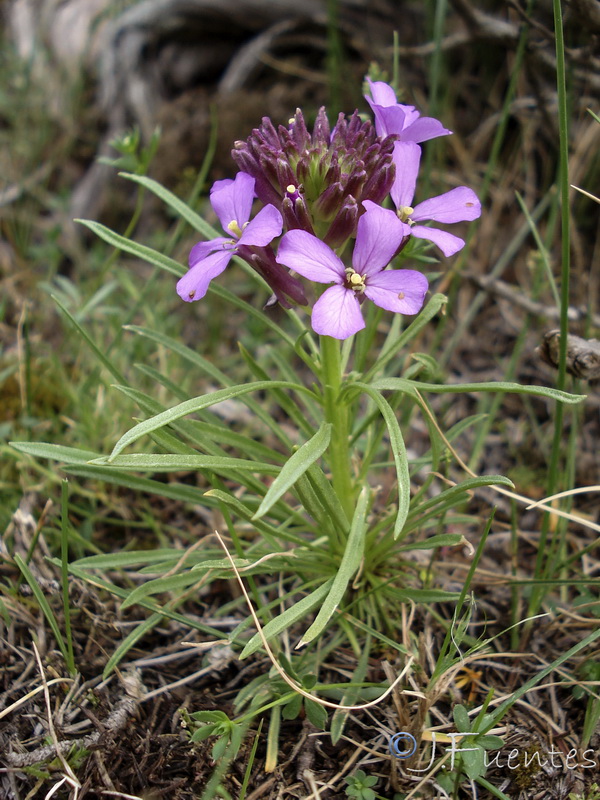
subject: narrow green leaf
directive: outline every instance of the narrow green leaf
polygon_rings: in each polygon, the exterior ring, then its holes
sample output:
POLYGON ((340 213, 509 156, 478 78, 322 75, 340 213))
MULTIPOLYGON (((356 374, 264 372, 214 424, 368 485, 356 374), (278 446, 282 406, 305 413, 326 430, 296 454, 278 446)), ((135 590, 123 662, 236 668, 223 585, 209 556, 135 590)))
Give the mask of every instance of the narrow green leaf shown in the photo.
MULTIPOLYGON (((28 566, 19 554, 15 554, 14 559, 30 588, 52 631, 66 663, 69 664, 69 654, 67 646, 63 638, 59 625, 53 612, 37 581, 28 566)), ((59 565, 61 564, 60 560, 57 560, 59 565)))
POLYGON ((339 498, 320 466, 313 463, 307 472, 307 477, 312 487, 314 492, 326 511, 329 517, 339 531, 347 531, 350 521, 347 517, 339 498))
POLYGON ((226 457, 220 457, 200 455, 170 454, 132 454, 107 457, 100 457, 93 460, 90 465, 107 466, 128 470, 160 472, 183 471, 205 469, 227 474, 232 470, 245 470, 262 474, 277 475, 282 469, 278 466, 256 461, 226 457))
POLYGON ((403 351, 407 343, 413 339, 419 332, 440 310, 448 301, 448 298, 442 294, 434 294, 425 307, 403 332, 400 336, 395 339, 392 344, 383 351, 375 363, 364 376, 364 382, 369 383, 377 373, 381 371, 397 354, 403 351))
MULTIPOLYGON (((193 616, 187 616, 166 608, 162 608, 151 601, 141 600, 139 605, 163 617, 174 620, 185 628, 192 628, 201 632, 212 638, 227 640, 228 635, 222 631, 202 623, 193 616)), ((84 581, 99 586, 117 597, 124 599, 129 595, 129 590, 115 585, 98 575, 91 576, 84 570, 79 568, 73 564, 69 564, 69 572, 84 581)), ((60 567, 60 559, 49 557, 48 562, 60 567)))
POLYGON ((35 442, 8 442, 10 446, 19 451, 38 458, 44 458, 62 462, 66 464, 86 464, 94 458, 98 458, 100 454, 96 452, 49 443, 35 442))
POLYGON ((224 401, 253 392, 265 390, 276 387, 288 388, 312 394, 312 392, 299 384, 295 384, 285 381, 260 381, 247 384, 243 384, 212 392, 200 397, 193 398, 177 405, 168 410, 138 424, 123 435, 116 444, 111 455, 111 459, 119 454, 123 449, 144 435, 154 431, 186 416, 224 401))
POLYGON ((71 565, 83 569, 100 569, 98 570, 136 568, 144 565, 161 563, 176 557, 181 560, 183 551, 172 548, 162 548, 154 550, 121 551, 113 553, 101 554, 84 557, 72 562, 71 565))
POLYGON ((209 292, 226 301, 228 305, 238 308, 250 317, 257 319, 266 327, 270 329, 277 335, 278 339, 284 341, 291 347, 296 349, 295 339, 292 337, 267 314, 264 313, 261 309, 251 305, 213 280, 209 287, 209 292))
POLYGON ((351 384, 349 388, 356 387, 368 394, 373 400, 379 409, 387 427, 398 480, 398 509, 394 526, 394 538, 397 539, 402 531, 407 518, 410 506, 410 478, 407 455, 401 431, 394 412, 385 398, 374 387, 374 383, 370 386, 363 383, 351 384))
MULTIPOLYGON (((253 520, 254 511, 231 494, 217 489, 207 491, 204 496, 214 501, 216 499, 231 509, 240 517, 246 521, 253 523, 257 531, 263 534, 271 544, 272 547, 279 549, 281 545, 281 539, 289 541, 302 547, 311 546, 309 541, 293 534, 283 528, 279 528, 269 524, 262 520, 253 520)), ((305 522, 306 527, 310 526, 305 522)))
POLYGON ((50 296, 59 307, 94 353, 98 359, 105 367, 115 379, 121 383, 126 383, 126 380, 121 372, 114 366, 110 360, 98 347, 87 332, 79 323, 70 312, 54 294, 50 296))
POLYGON ((403 551, 409 551, 433 549, 440 547, 454 547, 467 542, 462 534, 438 534, 430 537, 424 540, 402 545, 396 548, 396 552, 403 551))
MULTIPOLYGON (((263 628, 263 633, 268 642, 304 618, 326 597, 334 580, 330 579, 311 593, 294 604, 281 614, 268 622, 263 628)), ((245 646, 240 655, 239 659, 244 659, 256 652, 262 645, 262 638, 256 632, 245 646)))
POLYGON ((314 622, 304 634, 298 647, 305 645, 319 636, 325 628, 342 600, 350 581, 358 569, 363 556, 366 531, 366 518, 369 505, 370 487, 364 486, 360 493, 356 506, 344 554, 330 590, 314 622))
POLYGON ((433 384, 411 381, 401 378, 383 378, 372 382, 371 387, 379 391, 401 391, 415 395, 415 390, 436 393, 496 392, 523 394, 545 397, 565 403, 576 404, 586 399, 586 395, 575 395, 549 387, 529 385, 522 385, 515 383, 498 381, 498 382, 467 383, 461 384, 433 384))
POLYGON ((272 507, 324 453, 328 446, 331 438, 331 423, 323 423, 315 435, 298 449, 283 466, 267 492, 252 520, 258 519, 265 515, 272 507))
POLYGON ((91 220, 75 219, 74 221, 83 225, 92 231, 100 238, 117 249, 137 257, 144 261, 179 277, 186 273, 187 268, 169 257, 151 248, 133 241, 116 233, 102 224, 91 220))
MULTIPOLYGON (((365 679, 369 666, 369 661, 371 653, 371 637, 368 633, 356 667, 353 673, 351 682, 342 697, 340 705, 345 706, 356 704, 360 691, 360 685, 365 679)), ((350 713, 341 709, 337 709, 333 715, 331 723, 331 732, 332 742, 335 746, 340 740, 350 713)))
POLYGON ((201 489, 194 486, 177 483, 167 483, 138 476, 108 467, 81 466, 64 467, 64 471, 68 474, 115 485, 136 491, 140 491, 160 497, 164 497, 181 502, 194 504, 211 508, 215 508, 219 505, 201 489))
POLYGON ((475 478, 471 478, 443 491, 434 497, 415 505, 411 509, 404 529, 407 534, 416 528, 422 528, 429 519, 438 518, 447 510, 454 507, 457 502, 464 502, 466 493, 477 487, 499 485, 513 489, 514 485, 509 479, 503 476, 480 476, 475 478))
POLYGON ((144 327, 133 325, 125 325, 124 329, 155 342, 180 355, 215 381, 221 386, 230 386, 233 382, 227 374, 220 370, 211 362, 189 347, 179 340, 168 336, 161 331, 157 331, 144 327))
POLYGON ((205 236, 207 240, 215 238, 222 235, 211 226, 201 217, 196 213, 183 201, 156 181, 145 176, 137 175, 125 172, 120 172, 119 176, 142 185, 158 197, 176 212, 181 217, 187 221, 193 228, 205 236))
POLYGON ((134 589, 123 601, 120 607, 123 609, 136 604, 141 600, 156 594, 175 592, 193 585, 204 580, 204 575, 190 570, 183 573, 149 580, 134 589))
MULTIPOLYGON (((274 389, 272 392, 273 397, 289 419, 307 436, 311 436, 314 431, 314 425, 307 419, 306 410, 299 405, 281 389, 274 389)), ((270 376, 268 372, 263 368, 243 344, 240 342, 238 345, 243 358, 248 366, 253 377, 257 380, 269 380, 270 376)), ((284 376, 284 379, 294 381, 297 376, 292 372, 292 377, 284 376)))
POLYGON ((103 679, 105 680, 112 672, 117 665, 135 644, 140 639, 160 623, 164 616, 156 612, 149 617, 133 629, 118 646, 108 660, 103 671, 103 679))

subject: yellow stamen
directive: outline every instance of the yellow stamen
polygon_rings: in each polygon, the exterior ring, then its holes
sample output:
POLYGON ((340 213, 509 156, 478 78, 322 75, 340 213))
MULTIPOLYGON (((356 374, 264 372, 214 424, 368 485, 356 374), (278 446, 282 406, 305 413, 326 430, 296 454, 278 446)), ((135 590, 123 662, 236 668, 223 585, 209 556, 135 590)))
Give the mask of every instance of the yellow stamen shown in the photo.
POLYGON ((397 209, 397 214, 399 218, 402 222, 407 222, 412 214, 414 213, 414 208, 407 206, 402 206, 397 209))
POLYGON ((399 292, 397 296, 400 300, 405 298, 405 293, 403 292, 399 292))
POLYGON ((237 221, 233 220, 227 224, 227 230, 234 234, 238 238, 242 236, 242 231, 237 221))

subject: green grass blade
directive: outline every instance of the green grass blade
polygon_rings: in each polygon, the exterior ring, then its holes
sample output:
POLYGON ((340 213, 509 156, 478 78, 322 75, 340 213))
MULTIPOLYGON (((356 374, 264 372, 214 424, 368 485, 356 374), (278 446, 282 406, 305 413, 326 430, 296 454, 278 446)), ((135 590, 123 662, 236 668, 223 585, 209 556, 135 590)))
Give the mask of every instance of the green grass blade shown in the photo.
POLYGON ((69 311, 54 294, 50 296, 73 325, 84 340, 92 350, 100 362, 119 383, 126 384, 127 382, 124 376, 112 363, 98 347, 86 331, 77 321, 69 311))
POLYGON ((14 554, 14 560, 31 589, 34 596, 48 623, 52 631, 63 656, 66 664, 69 664, 69 650, 65 642, 55 616, 35 577, 25 562, 19 554, 14 554))
POLYGON ((161 622, 164 617, 159 613, 154 613, 149 617, 133 629, 121 642, 110 657, 103 671, 102 676, 104 681, 110 675, 115 668, 137 642, 161 622))
POLYGON ((69 509, 68 496, 68 482, 66 479, 62 481, 61 492, 61 576, 63 604, 63 611, 65 619, 64 623, 67 649, 67 667, 71 675, 75 675, 77 671, 75 665, 71 621, 70 604, 69 599, 68 560, 69 540, 68 532, 69 528, 68 513, 69 509))

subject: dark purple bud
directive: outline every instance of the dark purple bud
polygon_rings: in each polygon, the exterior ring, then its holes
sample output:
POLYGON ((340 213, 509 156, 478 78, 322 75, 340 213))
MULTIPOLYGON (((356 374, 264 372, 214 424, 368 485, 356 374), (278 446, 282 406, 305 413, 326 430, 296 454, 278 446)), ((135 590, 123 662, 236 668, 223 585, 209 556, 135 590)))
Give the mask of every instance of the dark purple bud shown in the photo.
POLYGON ((292 185, 295 189, 297 179, 292 170, 288 162, 283 158, 281 157, 277 159, 276 166, 278 184, 283 193, 288 191, 288 187, 292 185))
POLYGON ((318 219, 326 221, 333 219, 334 215, 339 211, 345 195, 346 194, 342 183, 338 181, 326 189, 313 204, 313 209, 318 219))
POLYGON ((311 139, 307 129, 301 109, 297 109, 294 117, 290 124, 290 132, 296 147, 297 151, 301 153, 309 149, 311 143, 311 139))
POLYGON ((272 147, 275 151, 279 151, 281 148, 281 142, 277 131, 270 118, 266 116, 262 118, 262 124, 260 128, 253 130, 253 134, 260 138, 260 140, 272 147))
POLYGON ((320 108, 311 135, 307 129, 302 113, 299 109, 287 127, 281 125, 276 129, 272 122, 265 117, 260 128, 254 130, 246 143, 236 143, 233 157, 240 169, 254 177, 256 181, 256 194, 265 204, 272 204, 282 212, 287 228, 313 231, 313 214, 320 222, 334 220, 341 214, 332 234, 337 240, 348 228, 351 220, 355 220, 355 211, 343 205, 350 198, 359 203, 366 198, 380 203, 390 191, 394 180, 393 151, 396 135, 381 140, 371 122, 363 122, 356 110, 347 120, 341 113, 331 133, 325 109, 320 108))
POLYGON ((329 147, 330 141, 330 128, 326 113, 325 108, 321 107, 318 112, 313 130, 313 134, 312 138, 313 146, 322 146, 329 147))
POLYGON ((314 235, 314 231, 312 223, 312 219, 306 204, 304 197, 301 195, 294 200, 294 207, 295 215, 298 222, 298 227, 314 235))
POLYGON ((340 167, 338 163, 337 155, 334 151, 332 159, 332 162, 325 173, 323 181, 325 185, 330 186, 336 182, 340 181, 341 176, 341 172, 340 167))
POLYGON ((357 198, 361 196, 362 190, 367 178, 367 172, 363 169, 357 169, 350 177, 346 183, 344 191, 346 195, 348 195, 357 198))
POLYGON ((273 291, 280 303, 285 307, 290 307, 289 299, 295 304, 304 305, 308 303, 302 283, 288 272, 288 270, 275 261, 275 255, 270 247, 253 247, 241 246, 238 251, 239 255, 245 259, 265 280, 273 291))
POLYGON ((284 227, 289 230, 298 229, 304 230, 314 235, 311 219, 304 200, 301 195, 295 196, 293 200, 289 194, 283 200, 281 207, 281 211, 284 222, 284 227))
POLYGON ((265 170, 253 157, 244 143, 235 143, 240 144, 240 148, 232 151, 232 157, 239 169, 255 178, 255 192, 258 198, 266 204, 274 204, 277 208, 281 200, 280 196, 270 182, 266 179, 265 170))
POLYGON ((327 233, 324 238, 324 242, 330 247, 334 249, 342 245, 349 238, 356 233, 359 211, 356 200, 352 197, 348 197, 345 201, 343 206, 331 224, 327 233))
POLYGON ((297 163, 296 168, 296 172, 297 180, 299 184, 304 184, 307 182, 310 175, 310 163, 309 159, 302 159, 297 163))
POLYGON ((395 166, 391 161, 382 165, 378 171, 371 174, 364 187, 361 196, 361 200, 371 200, 379 205, 389 193, 394 182, 395 176, 395 166))

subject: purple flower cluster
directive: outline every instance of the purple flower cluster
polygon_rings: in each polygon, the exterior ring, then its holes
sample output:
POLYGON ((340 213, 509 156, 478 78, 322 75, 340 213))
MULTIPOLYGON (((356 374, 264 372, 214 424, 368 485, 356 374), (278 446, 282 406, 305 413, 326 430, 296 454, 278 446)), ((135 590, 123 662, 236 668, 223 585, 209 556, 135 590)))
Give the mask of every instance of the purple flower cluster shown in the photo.
POLYGON ((299 109, 287 126, 275 127, 267 117, 245 142, 236 142, 232 155, 240 170, 234 180, 219 180, 213 185, 209 200, 227 236, 196 244, 190 253, 188 273, 178 281, 177 290, 183 301, 202 299, 211 280, 223 271, 234 254, 244 259, 263 276, 282 305, 308 305, 303 285, 295 274, 317 284, 329 284, 312 308, 312 328, 319 334, 343 340, 365 327, 361 306, 366 298, 385 310, 414 315, 421 309, 428 286, 426 277, 414 270, 386 269, 412 237, 431 241, 448 257, 462 249, 465 241, 447 231, 422 225, 424 221, 447 223, 475 220, 482 211, 476 194, 464 185, 412 207, 421 155, 420 142, 452 133, 437 120, 421 116, 414 107, 397 103, 394 91, 387 83, 368 81, 371 95, 366 97, 376 123, 363 122, 356 111, 347 121, 342 113, 332 131, 323 108, 319 111, 311 136, 299 109), (351 239, 355 239, 349 267, 339 257, 351 239), (251 210, 256 196, 265 205, 251 221, 251 210), (285 230, 276 255, 271 245, 285 230), (390 195, 395 211, 380 205, 390 195))

